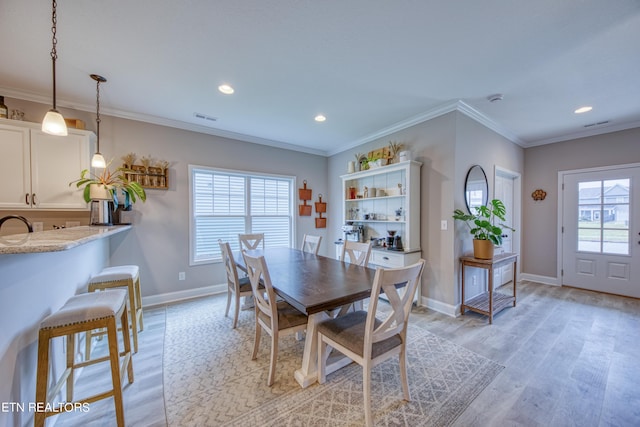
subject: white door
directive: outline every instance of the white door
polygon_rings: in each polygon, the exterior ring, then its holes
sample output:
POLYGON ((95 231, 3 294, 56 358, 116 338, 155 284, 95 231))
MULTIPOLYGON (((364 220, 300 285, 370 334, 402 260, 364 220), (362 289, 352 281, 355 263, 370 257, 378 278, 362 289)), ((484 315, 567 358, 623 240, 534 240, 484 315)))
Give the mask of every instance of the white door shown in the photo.
MULTIPOLYGON (((516 200, 515 191, 517 187, 515 183, 519 176, 506 171, 497 169, 495 174, 494 183, 494 198, 499 199, 504 203, 506 210, 506 219, 505 224, 515 228, 514 224, 516 200)), ((513 280, 513 264, 508 264, 510 265, 494 270, 494 282, 495 286, 500 286, 513 280)), ((503 242, 499 252, 514 252, 514 245, 513 232, 505 228, 503 231, 503 242)))
POLYGON ((562 230, 562 284, 575 287, 615 294, 640 298, 640 166, 635 165, 609 169, 601 169, 583 172, 563 174, 562 230))

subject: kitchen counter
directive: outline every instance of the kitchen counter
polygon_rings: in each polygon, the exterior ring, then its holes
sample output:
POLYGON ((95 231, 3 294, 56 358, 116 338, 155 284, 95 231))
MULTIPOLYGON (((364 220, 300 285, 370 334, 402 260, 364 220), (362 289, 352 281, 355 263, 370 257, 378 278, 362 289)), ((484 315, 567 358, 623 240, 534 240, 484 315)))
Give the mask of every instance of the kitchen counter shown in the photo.
POLYGON ((99 239, 105 238, 130 229, 131 225, 122 225, 118 226, 85 226, 18 234, 0 237, 0 254, 22 254, 64 251, 90 242, 99 239))
MULTIPOLYGON (((133 226, 82 226, 77 227, 11 235, 0 237, 0 342, 0 402, 18 402, 23 403, 32 402, 35 395, 38 332, 41 322, 46 316, 59 310, 69 298, 87 291, 87 286, 91 277, 111 264, 112 246, 122 245, 133 226)), ((33 412, 8 409, 9 411, 0 410, 0 426, 22 426, 33 425, 33 412)), ((62 372, 65 368, 66 358, 63 340, 52 340, 50 351, 54 372, 62 372)), ((76 350, 81 355, 85 349, 83 333, 79 339, 76 350)))

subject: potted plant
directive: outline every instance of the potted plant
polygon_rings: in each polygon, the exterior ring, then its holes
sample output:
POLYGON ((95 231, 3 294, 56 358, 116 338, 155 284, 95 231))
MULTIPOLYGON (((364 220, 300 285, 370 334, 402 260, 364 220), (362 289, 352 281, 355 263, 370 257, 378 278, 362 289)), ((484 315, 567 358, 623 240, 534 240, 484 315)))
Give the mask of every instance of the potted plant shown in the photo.
POLYGON ((464 222, 469 228, 470 233, 473 237, 474 241, 474 257, 482 259, 493 259, 494 245, 502 245, 503 227, 514 231, 514 229, 501 222, 497 224, 496 219, 506 222, 506 209, 503 202, 498 199, 492 199, 488 205, 483 205, 474 207, 476 214, 468 214, 460 209, 454 210, 453 219, 464 222))
POLYGON ((83 198, 88 203, 92 200, 112 200, 116 209, 118 206, 118 195, 124 196, 124 209, 127 209, 139 199, 146 202, 146 193, 143 187, 138 183, 130 180, 125 176, 126 168, 118 168, 113 172, 109 169, 110 161, 99 175, 92 174, 88 169, 82 170, 79 179, 71 182, 69 185, 75 184, 77 188, 84 187, 83 198))

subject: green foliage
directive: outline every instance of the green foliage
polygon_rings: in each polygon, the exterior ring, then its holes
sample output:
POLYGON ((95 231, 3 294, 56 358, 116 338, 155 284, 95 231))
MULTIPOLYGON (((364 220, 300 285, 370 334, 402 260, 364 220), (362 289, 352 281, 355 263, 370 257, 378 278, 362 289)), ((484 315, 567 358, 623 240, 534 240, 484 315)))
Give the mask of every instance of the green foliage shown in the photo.
POLYGON ((498 199, 492 199, 488 205, 479 206, 474 208, 476 212, 475 214, 468 214, 460 209, 454 210, 453 219, 464 222, 469 228, 470 234, 477 240, 490 240, 496 245, 501 245, 502 241, 503 227, 515 231, 514 229, 501 222, 496 224, 496 218, 502 221, 506 221, 506 209, 503 202, 498 199))
POLYGON ((127 208, 138 200, 146 202, 146 193, 143 187, 137 182, 128 180, 125 174, 128 170, 124 168, 118 168, 112 173, 109 168, 111 162, 109 162, 100 175, 92 174, 88 169, 82 170, 79 179, 71 182, 69 186, 75 185, 78 188, 84 187, 83 194, 84 200, 88 203, 91 201, 90 190, 91 185, 97 185, 104 186, 110 193, 116 208, 118 205, 118 194, 124 195, 124 207, 127 208))

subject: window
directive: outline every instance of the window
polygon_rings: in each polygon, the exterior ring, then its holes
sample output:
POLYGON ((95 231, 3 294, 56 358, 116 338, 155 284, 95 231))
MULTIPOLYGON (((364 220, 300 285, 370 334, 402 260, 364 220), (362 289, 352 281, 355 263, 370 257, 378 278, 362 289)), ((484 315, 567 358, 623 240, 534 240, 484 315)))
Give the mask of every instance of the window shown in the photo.
POLYGON ((198 264, 219 261, 221 257, 218 239, 229 242, 233 251, 239 250, 238 233, 265 233, 265 247, 291 246, 294 239, 293 197, 294 177, 268 175, 219 169, 189 165, 191 195, 190 212, 190 264, 198 264))
POLYGON ((612 180, 578 182, 579 197, 578 204, 578 235, 577 250, 583 252, 606 253, 611 254, 626 255, 630 254, 629 206, 629 190, 631 182, 629 178, 612 180), (615 194, 612 198, 609 194, 615 194))

